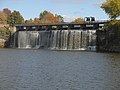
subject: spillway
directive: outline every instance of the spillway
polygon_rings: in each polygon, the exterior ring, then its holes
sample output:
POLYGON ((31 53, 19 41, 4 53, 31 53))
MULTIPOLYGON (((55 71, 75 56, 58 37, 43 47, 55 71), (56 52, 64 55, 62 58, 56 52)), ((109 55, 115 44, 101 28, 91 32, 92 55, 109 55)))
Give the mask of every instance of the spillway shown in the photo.
POLYGON ((41 48, 55 50, 94 50, 95 52, 96 48, 96 30, 52 30, 48 31, 19 31, 15 33, 14 34, 11 40, 12 40, 12 42, 10 46, 14 48, 19 48, 26 49, 30 48, 31 49, 37 49, 41 48))

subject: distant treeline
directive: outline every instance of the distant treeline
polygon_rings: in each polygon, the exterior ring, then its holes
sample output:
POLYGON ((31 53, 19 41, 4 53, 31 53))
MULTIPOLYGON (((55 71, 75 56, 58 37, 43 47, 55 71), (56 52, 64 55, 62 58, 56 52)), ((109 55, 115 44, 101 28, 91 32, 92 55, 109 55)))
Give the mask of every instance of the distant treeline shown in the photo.
MULTIPOLYGON (((7 24, 11 25, 18 24, 32 24, 47 23, 59 23, 64 22, 64 18, 60 15, 54 14, 48 11, 46 11, 46 10, 40 13, 39 16, 33 19, 31 17, 29 20, 25 20, 24 18, 19 11, 14 10, 14 11, 9 10, 11 9, 5 8, 1 11, 0 12, 0 24, 7 24)), ((72 22, 80 22, 84 20, 81 18, 77 18, 72 22)))

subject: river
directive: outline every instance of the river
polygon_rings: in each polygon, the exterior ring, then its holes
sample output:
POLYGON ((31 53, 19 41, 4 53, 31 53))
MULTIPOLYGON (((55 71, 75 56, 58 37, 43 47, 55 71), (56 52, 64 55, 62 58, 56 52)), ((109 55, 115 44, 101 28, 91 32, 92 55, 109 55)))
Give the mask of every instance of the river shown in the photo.
POLYGON ((0 90, 120 90, 120 54, 110 53, 98 53, 94 52, 78 51, 57 51, 41 50, 43 49, 37 50, 30 50, 10 49, 0 49, 0 90))

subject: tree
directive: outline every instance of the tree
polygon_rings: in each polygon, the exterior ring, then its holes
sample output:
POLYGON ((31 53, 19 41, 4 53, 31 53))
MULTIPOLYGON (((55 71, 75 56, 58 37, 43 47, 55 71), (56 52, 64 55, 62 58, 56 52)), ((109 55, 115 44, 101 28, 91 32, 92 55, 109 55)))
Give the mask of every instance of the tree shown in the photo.
POLYGON ((35 24, 39 24, 40 23, 40 19, 38 18, 34 18, 34 22, 35 24))
POLYGON ((115 19, 120 16, 120 0, 106 0, 106 2, 102 3, 101 8, 109 15, 110 19, 114 20, 115 19))
POLYGON ((64 18, 60 15, 57 15, 56 13, 56 17, 57 17, 59 21, 57 22, 64 22, 64 18))
POLYGON ((53 23, 64 22, 63 19, 63 17, 59 15, 55 14, 57 15, 52 14, 52 13, 45 10, 44 12, 40 13, 39 20, 40 18, 40 23, 53 23))
POLYGON ((45 16, 49 13, 51 13, 45 10, 44 12, 43 10, 42 14, 41 12, 39 18, 41 19, 45 18, 45 16))
POLYGON ((0 24, 7 24, 7 16, 4 12, 0 12, 0 24))
POLYGON ((9 8, 4 8, 3 11, 5 14, 10 15, 11 14, 11 10, 7 9, 9 8))
POLYGON ((34 22, 30 17, 30 19, 25 21, 26 24, 34 24, 34 22))
POLYGON ((72 22, 80 23, 84 21, 82 18, 77 18, 72 22))
POLYGON ((17 24, 21 24, 24 23, 24 19, 22 15, 21 15, 19 11, 13 11, 11 15, 9 15, 8 19, 8 23, 11 25, 17 24))

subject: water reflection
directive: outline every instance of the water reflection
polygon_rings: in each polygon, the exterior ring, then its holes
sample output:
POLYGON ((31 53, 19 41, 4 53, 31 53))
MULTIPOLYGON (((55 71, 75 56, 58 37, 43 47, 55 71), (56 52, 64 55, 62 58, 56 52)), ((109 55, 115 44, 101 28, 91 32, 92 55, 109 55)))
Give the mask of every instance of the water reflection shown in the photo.
POLYGON ((120 90, 120 55, 118 54, 99 53, 91 52, 80 52, 76 51, 72 52, 64 51, 57 51, 37 50, 25 50, 5 49, 1 49, 0 52, 0 90, 120 90))

